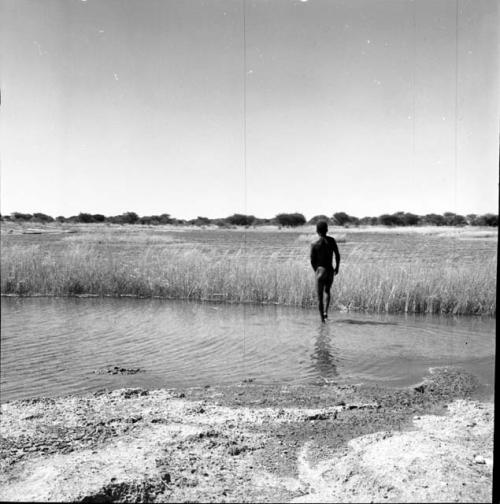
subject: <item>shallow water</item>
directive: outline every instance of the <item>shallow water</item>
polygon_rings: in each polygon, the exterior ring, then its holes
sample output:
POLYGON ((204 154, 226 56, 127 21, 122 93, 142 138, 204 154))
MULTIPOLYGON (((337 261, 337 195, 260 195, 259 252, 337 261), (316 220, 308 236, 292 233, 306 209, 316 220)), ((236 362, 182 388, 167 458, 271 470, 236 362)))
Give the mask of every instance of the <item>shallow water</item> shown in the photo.
POLYGON ((454 318, 431 316, 382 316, 332 312, 326 325, 321 324, 316 310, 269 306, 206 304, 167 300, 47 298, 1 298, 1 401, 42 396, 52 396, 128 386, 159 387, 193 386, 237 383, 250 378, 259 383, 376 383, 388 386, 406 386, 420 382, 431 367, 458 366, 472 372, 492 391, 494 374, 495 319, 466 317, 454 318), (142 372, 132 375, 94 373, 113 366, 128 368, 141 368, 142 372))

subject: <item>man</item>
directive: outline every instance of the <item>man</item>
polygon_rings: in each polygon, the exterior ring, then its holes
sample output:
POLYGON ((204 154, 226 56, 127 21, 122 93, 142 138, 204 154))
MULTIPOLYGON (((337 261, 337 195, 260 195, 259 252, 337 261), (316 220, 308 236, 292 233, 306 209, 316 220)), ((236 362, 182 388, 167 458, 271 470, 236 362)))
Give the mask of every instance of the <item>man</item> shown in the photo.
POLYGON ((312 244, 310 257, 311 263, 316 275, 316 283, 319 307, 320 314, 322 322, 326 320, 330 302, 330 292, 334 277, 338 274, 340 261, 340 256, 336 241, 333 237, 327 236, 328 228, 327 222, 322 220, 317 223, 316 229, 319 236, 319 240, 312 244), (334 253, 336 265, 333 269, 332 261, 334 253), (326 294, 326 310, 323 301, 324 294, 326 294))

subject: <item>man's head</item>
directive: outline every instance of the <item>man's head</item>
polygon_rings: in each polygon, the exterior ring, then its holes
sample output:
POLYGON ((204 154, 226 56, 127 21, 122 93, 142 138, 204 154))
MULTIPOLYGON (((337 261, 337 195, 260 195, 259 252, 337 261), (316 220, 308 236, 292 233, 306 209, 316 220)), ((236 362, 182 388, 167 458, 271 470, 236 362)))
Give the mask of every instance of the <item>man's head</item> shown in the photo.
POLYGON ((321 220, 317 222, 316 228, 317 232, 320 236, 324 236, 327 234, 328 230, 328 225, 326 221, 322 220, 321 220))

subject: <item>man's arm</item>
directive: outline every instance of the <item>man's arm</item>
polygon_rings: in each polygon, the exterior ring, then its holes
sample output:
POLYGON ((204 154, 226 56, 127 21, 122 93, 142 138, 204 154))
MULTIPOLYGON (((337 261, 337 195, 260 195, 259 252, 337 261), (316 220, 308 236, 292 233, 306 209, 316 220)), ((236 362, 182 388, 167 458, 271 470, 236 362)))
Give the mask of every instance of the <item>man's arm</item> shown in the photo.
POLYGON ((317 267, 317 254, 315 246, 314 247, 314 243, 311 247, 310 258, 311 265, 314 271, 316 271, 317 267))
POLYGON ((335 256, 336 266, 334 270, 336 276, 338 274, 340 262, 340 255, 337 244, 334 238, 332 236, 333 242, 333 249, 335 256))

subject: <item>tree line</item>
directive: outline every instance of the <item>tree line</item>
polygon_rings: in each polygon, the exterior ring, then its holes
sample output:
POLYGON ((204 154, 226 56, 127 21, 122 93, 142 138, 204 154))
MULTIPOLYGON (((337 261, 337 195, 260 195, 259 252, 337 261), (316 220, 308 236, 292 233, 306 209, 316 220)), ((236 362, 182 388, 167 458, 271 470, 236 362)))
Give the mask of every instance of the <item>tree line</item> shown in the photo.
POLYGON ((282 227, 295 227, 307 224, 315 224, 320 220, 324 220, 333 225, 349 227, 363 225, 406 226, 420 226, 424 225, 441 226, 487 226, 494 227, 498 226, 498 215, 489 213, 480 215, 476 214, 461 215, 450 212, 439 214, 432 213, 423 215, 418 215, 407 212, 399 212, 372 217, 368 216, 361 218, 349 215, 344 212, 337 212, 330 216, 322 215, 317 215, 308 220, 300 213, 281 213, 272 218, 258 218, 253 215, 246 215, 237 213, 228 217, 211 219, 207 217, 199 216, 195 219, 186 220, 174 218, 170 214, 164 213, 159 215, 141 216, 134 212, 127 212, 114 216, 106 216, 102 214, 81 213, 77 215, 68 217, 60 216, 55 217, 42 213, 28 213, 14 212, 9 215, 0 215, 0 220, 5 221, 43 223, 57 222, 64 223, 102 223, 148 225, 162 225, 166 224, 179 225, 207 226, 214 225, 220 227, 276 225, 282 227))

